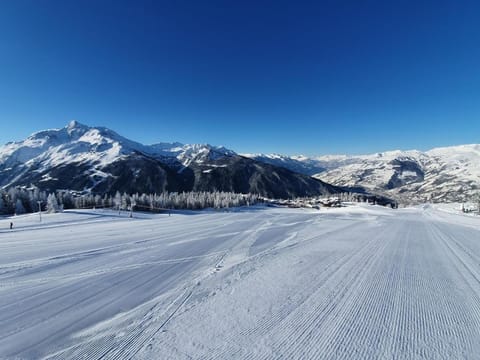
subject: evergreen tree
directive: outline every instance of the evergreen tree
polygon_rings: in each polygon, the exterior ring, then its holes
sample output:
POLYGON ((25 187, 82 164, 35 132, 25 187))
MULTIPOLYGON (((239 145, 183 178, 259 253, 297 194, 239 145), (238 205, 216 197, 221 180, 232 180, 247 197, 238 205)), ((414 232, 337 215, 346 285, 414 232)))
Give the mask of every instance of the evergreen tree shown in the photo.
POLYGON ((53 193, 52 193, 48 195, 47 200, 47 212, 50 213, 54 213, 59 211, 59 205, 55 194, 53 193))
POLYGON ((15 209, 15 214, 19 215, 20 214, 24 214, 26 212, 22 202, 20 199, 18 199, 16 200, 15 209))
POLYGON ((120 209, 120 208, 122 204, 122 197, 119 191, 117 191, 113 199, 113 205, 115 209, 120 209))
POLYGON ((4 199, 4 194, 1 190, 0 192, 0 214, 6 214, 7 212, 7 211, 4 199))

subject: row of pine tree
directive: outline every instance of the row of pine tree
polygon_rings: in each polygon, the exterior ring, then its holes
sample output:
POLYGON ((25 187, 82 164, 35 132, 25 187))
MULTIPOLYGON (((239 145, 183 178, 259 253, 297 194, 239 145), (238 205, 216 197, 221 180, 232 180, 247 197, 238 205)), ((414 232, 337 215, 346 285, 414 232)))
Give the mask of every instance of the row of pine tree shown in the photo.
POLYGON ((147 194, 129 194, 117 192, 113 195, 97 195, 91 194, 81 195, 68 191, 59 191, 52 193, 41 191, 37 188, 30 189, 20 188, 11 188, 7 190, 0 190, 0 214, 7 215, 29 213, 40 211, 57 212, 66 209, 99 208, 109 208, 121 210, 160 211, 168 209, 198 209, 213 208, 217 209, 253 205, 259 201, 259 197, 254 194, 241 194, 229 192, 194 192, 147 194))

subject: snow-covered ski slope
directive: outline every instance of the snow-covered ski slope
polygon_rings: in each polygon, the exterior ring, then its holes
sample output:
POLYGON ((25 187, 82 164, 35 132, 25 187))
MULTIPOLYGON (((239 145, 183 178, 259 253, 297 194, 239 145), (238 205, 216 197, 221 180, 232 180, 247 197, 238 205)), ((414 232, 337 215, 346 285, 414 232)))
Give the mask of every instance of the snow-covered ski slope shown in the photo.
POLYGON ((41 224, 37 214, 0 220, 0 359, 354 359, 477 359, 480 352, 480 217, 461 215, 428 206, 409 209, 391 210, 372 206, 328 210, 272 209, 259 208, 226 213, 206 212, 129 216, 105 211, 81 211, 43 216, 41 224), (14 221, 14 231, 8 230, 9 221, 14 221))

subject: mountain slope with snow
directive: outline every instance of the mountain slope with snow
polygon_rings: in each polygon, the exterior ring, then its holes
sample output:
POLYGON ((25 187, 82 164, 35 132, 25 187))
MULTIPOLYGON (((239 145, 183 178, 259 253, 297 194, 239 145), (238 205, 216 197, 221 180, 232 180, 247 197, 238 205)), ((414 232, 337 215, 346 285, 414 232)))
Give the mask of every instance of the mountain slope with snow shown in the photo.
MULTIPOLYGON (((303 169, 299 162, 303 164, 305 174, 310 174, 317 168, 323 168, 313 176, 329 183, 342 187, 361 188, 404 202, 419 202, 432 201, 436 202, 451 201, 467 201, 475 197, 480 191, 480 145, 472 144, 432 149, 424 152, 414 150, 406 151, 399 150, 367 155, 350 156, 344 155, 330 155, 311 158, 305 157, 282 157, 281 166, 292 169, 303 169)), ((278 155, 249 155, 254 159, 269 163, 276 162, 279 166, 278 155)))
POLYGON ((436 202, 472 200, 480 190, 480 145, 473 144, 434 149, 425 152, 413 151, 396 151, 364 156, 349 157, 335 167, 315 176, 336 185, 349 186, 362 186, 368 190, 373 191, 408 202, 419 202, 432 201, 436 202))
POLYGON ((43 131, 33 134, 24 141, 9 143, 0 148, 0 187, 7 188, 13 186, 34 186, 51 191, 65 189, 103 194, 117 191, 132 193, 156 193, 166 191, 226 191, 246 193, 252 192, 268 197, 283 198, 332 194, 342 190, 305 175, 295 173, 282 167, 277 167, 240 156, 234 152, 223 147, 201 144, 160 143, 148 146, 130 140, 121 136, 109 129, 101 127, 91 127, 72 121, 65 128, 43 131))

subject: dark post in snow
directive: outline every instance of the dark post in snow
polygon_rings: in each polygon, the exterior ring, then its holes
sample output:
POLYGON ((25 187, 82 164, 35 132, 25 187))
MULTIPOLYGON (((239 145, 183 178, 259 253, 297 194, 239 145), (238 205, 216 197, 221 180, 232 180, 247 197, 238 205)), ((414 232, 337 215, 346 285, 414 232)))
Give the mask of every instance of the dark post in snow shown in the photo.
POLYGON ((41 201, 37 201, 39 209, 39 214, 40 222, 42 221, 41 212, 41 201))

